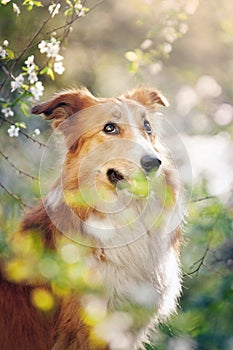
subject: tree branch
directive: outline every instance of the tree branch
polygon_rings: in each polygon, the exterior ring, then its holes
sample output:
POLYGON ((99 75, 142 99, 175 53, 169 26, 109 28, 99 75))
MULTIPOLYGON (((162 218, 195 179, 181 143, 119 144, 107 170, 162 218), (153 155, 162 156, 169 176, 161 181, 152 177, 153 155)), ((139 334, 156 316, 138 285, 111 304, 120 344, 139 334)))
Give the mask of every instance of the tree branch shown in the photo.
POLYGON ((20 205, 24 208, 29 208, 30 206, 23 202, 21 198, 9 190, 0 182, 0 187, 10 196, 14 199, 19 202, 20 205))
MULTIPOLYGON (((12 75, 14 74, 11 74, 9 70, 6 70, 8 69, 4 66, 3 61, 0 61, 0 66, 7 77, 11 78, 13 80, 16 78, 12 75)), ((1 88, 2 83, 0 86, 1 88)))
POLYGON ((199 202, 210 199, 216 198, 216 196, 212 195, 213 196, 200 197, 202 198, 194 199, 191 201, 194 203, 199 202))
MULTIPOLYGON (((38 144, 41 148, 41 146, 46 147, 47 147, 46 144, 43 143, 35 139, 29 135, 21 129, 20 128, 20 132, 28 139, 33 142, 38 144)), ((0 114, 0 119, 7 123, 11 125, 15 125, 16 124, 11 122, 5 118, 0 114)))
MULTIPOLYGON (((74 16, 73 15, 71 20, 66 22, 64 25, 57 27, 50 31, 46 32, 46 36, 47 35, 55 31, 63 29, 67 30, 66 28, 71 26, 75 21, 83 17, 78 14, 74 16)), ((97 7, 101 5, 105 0, 100 0, 100 1, 88 10, 87 13, 88 14, 92 11, 97 7)), ((83 4, 83 6, 85 6, 85 2, 87 1, 84 1, 83 4)))
MULTIPOLYGON (((13 63, 9 71, 9 73, 10 75, 13 71, 18 62, 29 48, 30 48, 32 44, 36 38, 41 32, 51 18, 52 17, 52 13, 51 12, 47 18, 46 18, 42 24, 34 34, 32 37, 21 52, 16 58, 13 63)), ((0 88, 0 93, 7 81, 7 78, 1 83, 0 88)), ((55 2, 58 3, 58 2, 59 1, 55 2)))
POLYGON ((204 266, 204 262, 208 253, 210 249, 208 244, 202 257, 195 262, 193 264, 190 268, 192 271, 188 273, 185 274, 189 276, 194 274, 196 274, 194 273, 198 274, 201 267, 204 266), (192 269, 197 265, 197 266, 193 271, 192 269))
MULTIPOLYGON (((193 203, 204 201, 209 199, 213 199, 219 197, 216 195, 210 195, 212 196, 208 196, 195 199, 192 200, 193 203)), ((230 189, 229 192, 226 192, 219 195, 220 196, 222 196, 228 193, 229 193, 233 192, 233 189, 230 189)))
POLYGON ((5 155, 0 149, 0 155, 2 155, 2 156, 10 165, 10 166, 18 172, 18 174, 23 175, 33 180, 39 180, 38 178, 22 170, 15 166, 13 162, 11 161, 7 155, 5 155))

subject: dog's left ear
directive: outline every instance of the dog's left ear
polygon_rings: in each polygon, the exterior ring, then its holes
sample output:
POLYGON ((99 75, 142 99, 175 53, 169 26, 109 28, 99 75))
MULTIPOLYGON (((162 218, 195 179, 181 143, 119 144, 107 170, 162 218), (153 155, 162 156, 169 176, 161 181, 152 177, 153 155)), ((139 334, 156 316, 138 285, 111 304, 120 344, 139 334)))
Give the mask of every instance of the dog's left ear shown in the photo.
POLYGON ((169 103, 165 96, 164 96, 158 91, 151 88, 137 88, 137 89, 129 91, 126 95, 124 95, 125 98, 134 100, 138 102, 146 107, 150 109, 155 110, 158 104, 164 106, 168 107, 169 103))
POLYGON ((46 119, 50 120, 54 119, 53 125, 54 129, 58 127, 60 123, 70 116, 81 110, 89 107, 94 105, 98 103, 98 99, 93 96, 87 89, 83 88, 78 90, 70 90, 57 94, 52 98, 48 101, 41 104, 37 105, 32 108, 32 114, 44 114, 46 119))

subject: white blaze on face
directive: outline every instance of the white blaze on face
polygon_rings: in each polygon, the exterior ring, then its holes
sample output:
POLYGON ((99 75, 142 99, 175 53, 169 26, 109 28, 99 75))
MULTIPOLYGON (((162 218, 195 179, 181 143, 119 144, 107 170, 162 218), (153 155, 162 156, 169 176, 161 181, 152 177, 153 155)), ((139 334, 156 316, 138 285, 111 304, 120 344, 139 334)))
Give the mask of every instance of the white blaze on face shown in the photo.
POLYGON ((139 156, 139 159, 145 155, 149 155, 157 158, 160 159, 160 157, 158 153, 154 148, 149 138, 145 132, 145 136, 141 134, 140 127, 143 126, 144 120, 143 116, 144 112, 143 110, 141 113, 141 125, 138 125, 138 122, 135 116, 130 108, 127 104, 128 103, 123 103, 123 106, 125 110, 124 113, 127 116, 128 122, 130 126, 132 134, 134 137, 135 145, 134 149, 135 153, 139 156))

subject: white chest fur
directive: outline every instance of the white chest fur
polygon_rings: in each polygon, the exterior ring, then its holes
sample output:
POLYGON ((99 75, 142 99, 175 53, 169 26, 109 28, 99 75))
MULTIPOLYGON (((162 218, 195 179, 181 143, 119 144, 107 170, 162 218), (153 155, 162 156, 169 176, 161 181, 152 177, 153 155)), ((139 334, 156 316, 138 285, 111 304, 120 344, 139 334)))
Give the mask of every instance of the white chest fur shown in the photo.
MULTIPOLYGON (((161 227, 149 227, 145 220, 146 216, 140 219, 140 223, 118 227, 115 220, 109 216, 101 219, 91 215, 83 227, 86 233, 95 237, 100 242, 100 246, 104 247, 105 261, 99 261, 99 268, 105 284, 108 303, 112 309, 118 308, 126 302, 143 308, 150 309, 152 313, 156 313, 159 317, 163 318, 167 316, 175 310, 177 299, 180 294, 180 275, 179 262, 175 250, 172 245, 172 233, 164 231, 161 227)), ((99 254, 102 254, 102 248, 99 248, 99 254)))

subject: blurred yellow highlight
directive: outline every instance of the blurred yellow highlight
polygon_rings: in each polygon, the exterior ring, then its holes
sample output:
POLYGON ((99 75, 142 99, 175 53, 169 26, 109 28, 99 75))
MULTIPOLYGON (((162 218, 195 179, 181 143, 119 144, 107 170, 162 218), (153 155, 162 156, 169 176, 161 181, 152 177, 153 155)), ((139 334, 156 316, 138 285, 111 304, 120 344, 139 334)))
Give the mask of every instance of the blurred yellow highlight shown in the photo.
POLYGON ((34 306, 43 311, 47 311, 51 310, 54 306, 54 299, 51 293, 48 291, 44 289, 40 288, 37 288, 33 290, 31 295, 31 299, 34 306))
POLYGON ((16 282, 21 282, 21 281, 29 279, 31 276, 32 278, 33 270, 29 260, 28 261, 21 259, 15 259, 10 261, 6 264, 5 271, 7 276, 9 280, 16 282))
POLYGON ((83 319, 85 323, 87 325, 92 327, 101 322, 106 318, 107 314, 107 306, 105 301, 98 297, 89 295, 89 296, 83 298, 84 309, 83 310, 83 319))
POLYGON ((104 350, 106 347, 106 343, 107 343, 105 339, 101 338, 92 328, 89 335, 89 337, 90 343, 93 344, 94 348, 99 350, 103 349, 104 350))

